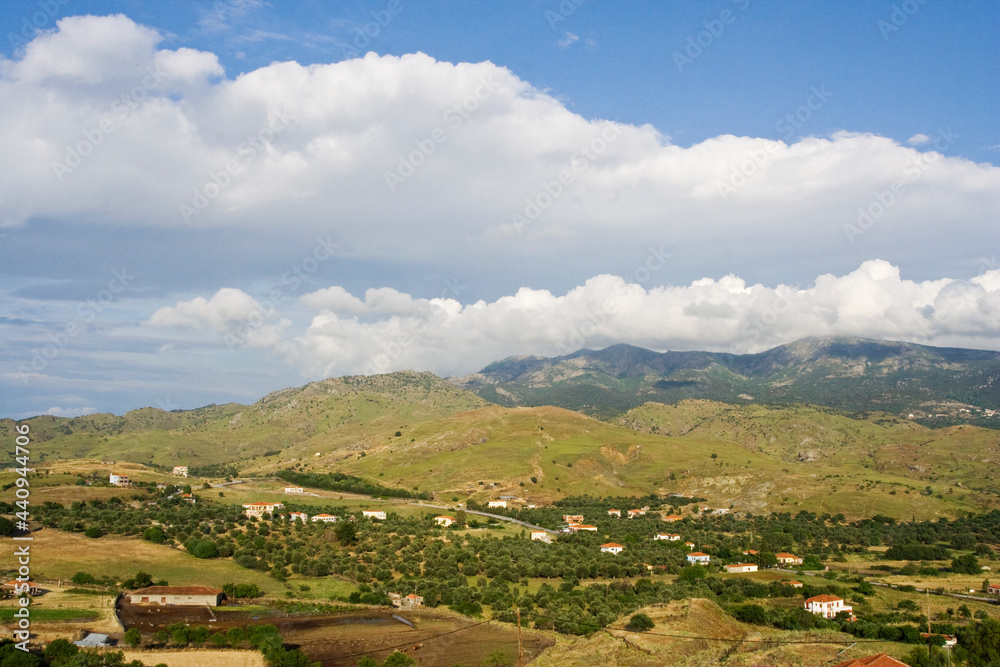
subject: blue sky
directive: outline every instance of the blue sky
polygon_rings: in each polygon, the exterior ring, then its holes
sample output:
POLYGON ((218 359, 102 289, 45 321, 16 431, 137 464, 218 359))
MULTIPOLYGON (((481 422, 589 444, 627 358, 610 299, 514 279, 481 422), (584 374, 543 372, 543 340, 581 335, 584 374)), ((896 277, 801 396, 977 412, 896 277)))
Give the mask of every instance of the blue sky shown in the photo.
POLYGON ((509 354, 556 354, 623 341, 660 349, 711 349, 750 353, 806 335, 848 334, 1000 349, 1000 275, 998 255, 1000 71, 995 43, 1000 7, 992 3, 881 2, 834 4, 819 2, 614 3, 587 1, 496 3, 440 2, 6 2, 1 12, 0 273, 0 354, 8 370, 0 379, 5 415, 72 414, 255 399, 270 390, 332 375, 413 368, 462 375, 509 354))

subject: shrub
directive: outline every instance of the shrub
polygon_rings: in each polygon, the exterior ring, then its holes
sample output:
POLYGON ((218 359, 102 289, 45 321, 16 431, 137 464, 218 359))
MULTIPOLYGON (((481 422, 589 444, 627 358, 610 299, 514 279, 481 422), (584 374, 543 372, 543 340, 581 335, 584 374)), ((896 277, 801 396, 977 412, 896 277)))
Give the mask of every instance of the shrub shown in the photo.
POLYGON ((627 627, 629 629, 641 632, 647 631, 656 626, 649 616, 643 613, 637 613, 630 618, 627 627))

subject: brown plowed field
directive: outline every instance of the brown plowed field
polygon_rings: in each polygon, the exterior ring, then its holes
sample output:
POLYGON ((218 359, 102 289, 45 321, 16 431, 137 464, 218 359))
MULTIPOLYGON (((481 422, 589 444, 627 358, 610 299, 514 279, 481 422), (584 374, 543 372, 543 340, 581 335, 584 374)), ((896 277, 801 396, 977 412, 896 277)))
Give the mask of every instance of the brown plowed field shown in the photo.
MULTIPOLYGON (((513 658, 517 653, 517 636, 515 630, 503 625, 473 621, 428 611, 396 613, 416 627, 411 627, 393 617, 390 610, 374 610, 327 616, 248 615, 237 607, 212 609, 217 620, 212 621, 208 609, 193 607, 158 607, 122 604, 118 614, 127 628, 136 627, 147 635, 176 622, 194 625, 204 624, 214 630, 226 631, 229 627, 268 622, 277 627, 288 646, 301 649, 314 660, 320 661, 324 667, 355 667, 362 654, 382 660, 396 648, 413 657, 421 667, 451 667, 456 664, 479 665, 492 651, 503 651, 513 658)), ((525 662, 539 655, 553 641, 522 631, 525 662)))

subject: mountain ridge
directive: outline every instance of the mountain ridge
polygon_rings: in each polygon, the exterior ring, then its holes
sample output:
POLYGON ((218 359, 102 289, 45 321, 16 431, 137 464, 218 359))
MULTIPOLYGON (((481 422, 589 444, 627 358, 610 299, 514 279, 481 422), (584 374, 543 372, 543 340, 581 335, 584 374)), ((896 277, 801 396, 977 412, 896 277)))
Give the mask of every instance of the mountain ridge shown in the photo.
POLYGON ((585 349, 559 357, 520 357, 494 362, 477 373, 450 380, 458 386, 475 392, 486 400, 503 405, 557 405, 607 419, 650 401, 671 403, 694 397, 732 403, 752 401, 785 405, 799 403, 820 405, 853 412, 881 410, 941 424, 974 421, 993 427, 987 412, 1000 410, 1000 352, 928 346, 898 341, 882 341, 857 337, 839 336, 831 337, 808 337, 758 353, 741 355, 700 351, 657 352, 622 343, 599 350, 585 349))

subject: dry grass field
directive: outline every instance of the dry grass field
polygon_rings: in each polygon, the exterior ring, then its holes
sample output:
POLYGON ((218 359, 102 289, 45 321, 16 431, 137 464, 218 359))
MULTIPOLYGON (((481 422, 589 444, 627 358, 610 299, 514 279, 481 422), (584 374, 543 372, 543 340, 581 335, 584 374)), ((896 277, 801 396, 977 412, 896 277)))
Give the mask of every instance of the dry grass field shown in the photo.
MULTIPOLYGON (((31 566, 34 578, 45 581, 69 581, 77 571, 83 571, 98 577, 108 577, 120 581, 133 575, 140 570, 150 573, 155 580, 164 579, 171 585, 203 585, 220 588, 227 582, 255 583, 263 590, 273 595, 283 594, 286 587, 265 574, 243 568, 228 559, 199 560, 185 551, 151 543, 136 537, 107 536, 93 540, 77 533, 68 533, 51 529, 43 529, 34 533, 31 554, 31 566)), ((2 541, 0 545, 0 562, 12 563, 15 547, 13 541, 2 541)))
POLYGON ((839 653, 856 641, 854 637, 834 632, 794 633, 740 623, 730 617, 714 603, 703 599, 691 599, 640 610, 652 618, 656 626, 646 634, 624 631, 625 619, 588 638, 559 638, 556 644, 531 663, 535 667, 589 667, 596 664, 605 667, 713 667, 724 663, 727 667, 749 667, 761 665, 779 665, 783 667, 813 667, 853 657, 859 657, 883 651, 899 655, 900 644, 860 644, 837 657, 839 653))
POLYGON ((259 652, 253 651, 218 650, 145 651, 124 650, 126 661, 138 659, 147 665, 165 664, 169 667, 265 667, 264 657, 259 652))

